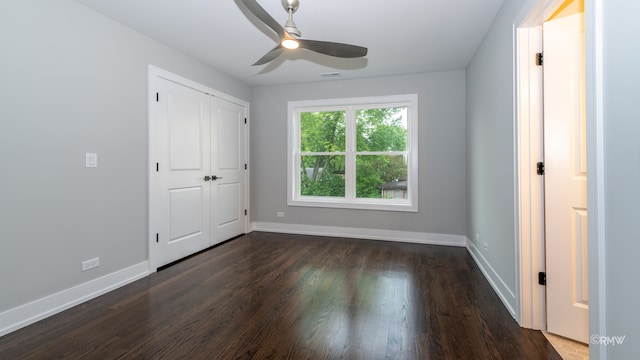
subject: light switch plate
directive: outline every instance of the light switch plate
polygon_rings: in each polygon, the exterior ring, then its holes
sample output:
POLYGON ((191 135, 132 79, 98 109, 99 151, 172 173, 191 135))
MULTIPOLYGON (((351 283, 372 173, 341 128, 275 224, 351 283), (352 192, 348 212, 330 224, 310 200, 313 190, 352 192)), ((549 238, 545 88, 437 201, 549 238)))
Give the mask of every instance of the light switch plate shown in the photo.
POLYGON ((97 153, 86 153, 86 167, 89 168, 93 168, 97 167, 97 163, 98 161, 97 157, 97 153))

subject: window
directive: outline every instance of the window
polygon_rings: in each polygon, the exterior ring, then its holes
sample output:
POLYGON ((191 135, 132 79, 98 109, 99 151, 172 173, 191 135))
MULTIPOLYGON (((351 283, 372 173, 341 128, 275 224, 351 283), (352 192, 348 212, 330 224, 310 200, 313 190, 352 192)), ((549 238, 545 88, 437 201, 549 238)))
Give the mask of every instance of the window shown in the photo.
POLYGON ((417 94, 381 97, 289 102, 288 205, 401 211, 418 211, 417 176, 418 153, 417 146, 417 94))

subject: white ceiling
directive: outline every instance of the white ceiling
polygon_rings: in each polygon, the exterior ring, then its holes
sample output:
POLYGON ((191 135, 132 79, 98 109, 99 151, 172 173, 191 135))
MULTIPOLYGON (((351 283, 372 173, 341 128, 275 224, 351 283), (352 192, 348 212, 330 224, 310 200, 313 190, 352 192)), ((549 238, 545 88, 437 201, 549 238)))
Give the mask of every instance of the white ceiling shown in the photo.
MULTIPOLYGON (((314 53, 307 50, 298 50, 283 55, 271 63, 263 66, 250 66, 278 43, 276 35, 246 10, 238 0, 75 0, 90 8, 253 86, 293 83, 326 80, 319 74, 338 71, 341 79, 440 71, 465 68, 503 2, 498 0, 300 0, 300 7, 294 15, 294 19, 304 38, 318 40, 348 43, 367 47, 369 52, 366 58, 352 59, 340 59, 314 53)), ((279 22, 283 24, 287 17, 280 0, 258 0, 261 6, 279 22)))

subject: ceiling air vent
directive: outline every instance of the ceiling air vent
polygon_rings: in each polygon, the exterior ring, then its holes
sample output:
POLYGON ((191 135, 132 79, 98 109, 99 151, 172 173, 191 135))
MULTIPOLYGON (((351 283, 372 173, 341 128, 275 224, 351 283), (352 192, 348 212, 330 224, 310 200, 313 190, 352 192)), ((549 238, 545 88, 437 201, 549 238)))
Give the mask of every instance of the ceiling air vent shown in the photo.
POLYGON ((341 73, 339 72, 327 72, 325 73, 321 73, 320 76, 326 78, 336 78, 341 76, 341 73))

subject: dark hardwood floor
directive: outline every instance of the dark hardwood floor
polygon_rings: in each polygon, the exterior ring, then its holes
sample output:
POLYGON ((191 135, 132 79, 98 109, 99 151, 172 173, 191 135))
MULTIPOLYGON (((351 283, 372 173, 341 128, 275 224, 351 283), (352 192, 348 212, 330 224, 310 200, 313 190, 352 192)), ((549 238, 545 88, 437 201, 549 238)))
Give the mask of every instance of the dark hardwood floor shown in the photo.
POLYGON ((54 316, 0 338, 0 359, 333 359, 561 359, 557 353, 540 332, 523 329, 513 320, 464 248, 256 232, 239 238, 185 260, 152 275, 54 316))

